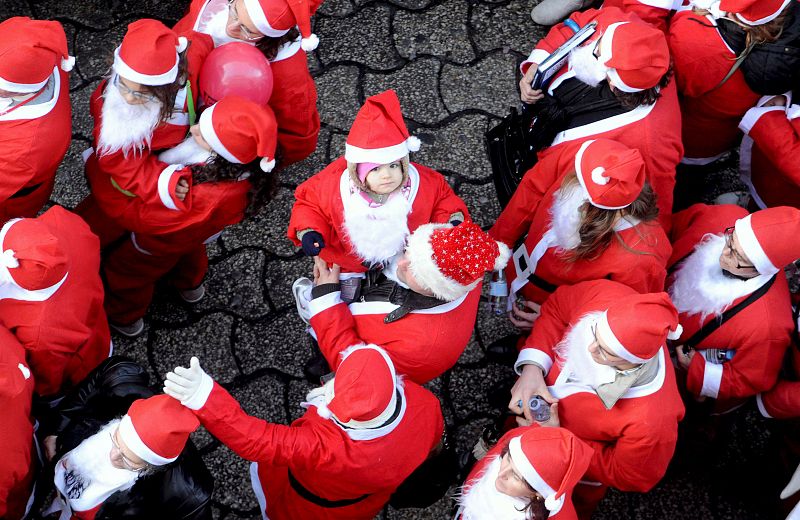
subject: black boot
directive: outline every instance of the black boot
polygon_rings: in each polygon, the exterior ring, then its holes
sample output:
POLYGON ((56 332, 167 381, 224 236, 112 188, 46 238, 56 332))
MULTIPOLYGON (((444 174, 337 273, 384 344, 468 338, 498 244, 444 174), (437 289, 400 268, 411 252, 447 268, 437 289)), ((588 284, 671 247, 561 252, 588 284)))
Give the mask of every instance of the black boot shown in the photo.
POLYGON ((517 343, 520 337, 520 334, 511 334, 495 341, 488 345, 486 349, 486 357, 489 362, 506 365, 513 365, 518 356, 517 343))
POLYGON ((305 377, 311 384, 320 384, 322 377, 331 372, 331 369, 327 361, 320 350, 317 342, 312 336, 310 339, 313 353, 311 358, 304 364, 303 371, 305 377))

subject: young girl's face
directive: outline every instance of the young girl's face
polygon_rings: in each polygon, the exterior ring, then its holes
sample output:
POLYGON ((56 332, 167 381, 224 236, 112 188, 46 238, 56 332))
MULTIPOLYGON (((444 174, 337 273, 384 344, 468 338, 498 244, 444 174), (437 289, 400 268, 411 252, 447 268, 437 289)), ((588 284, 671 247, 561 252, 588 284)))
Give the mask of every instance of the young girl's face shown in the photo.
POLYGON ((403 180, 403 169, 400 161, 394 161, 394 162, 376 167, 369 171, 365 180, 366 187, 374 193, 382 195, 391 193, 397 189, 401 184, 403 180))
POLYGON ((210 145, 204 138, 201 133, 199 124, 196 124, 190 127, 190 133, 194 139, 197 144, 202 148, 208 151, 214 151, 210 145))

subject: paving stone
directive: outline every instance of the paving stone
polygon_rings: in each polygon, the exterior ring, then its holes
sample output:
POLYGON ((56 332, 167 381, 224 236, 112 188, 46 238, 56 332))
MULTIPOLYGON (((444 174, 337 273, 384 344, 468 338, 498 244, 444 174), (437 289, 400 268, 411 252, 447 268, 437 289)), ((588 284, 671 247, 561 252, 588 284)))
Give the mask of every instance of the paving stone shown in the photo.
POLYGON ((77 32, 75 49, 76 55, 76 63, 85 78, 99 78, 107 74, 110 69, 115 48, 120 44, 127 30, 127 26, 116 26, 98 31, 82 28, 77 32))
POLYGON ((245 412, 253 416, 271 423, 286 424, 287 420, 283 396, 284 384, 272 376, 267 375, 249 379, 246 385, 238 385, 229 392, 239 403, 245 412))
POLYGON ((501 118, 508 112, 509 106, 516 106, 519 102, 517 90, 517 83, 514 75, 516 60, 512 55, 496 52, 469 66, 460 66, 445 64, 442 71, 441 80, 441 90, 445 105, 450 112, 455 112, 479 107, 501 118), (485 81, 486 78, 494 78, 494 81, 485 81))
POLYGON ((117 355, 126 356, 145 368, 150 376, 150 385, 158 385, 160 376, 153 371, 150 365, 147 352, 147 347, 148 337, 151 332, 151 328, 146 320, 144 333, 136 338, 128 338, 112 331, 111 339, 113 344, 113 350, 112 354, 117 355))
POLYGON ((323 126, 320 131, 317 146, 314 152, 305 160, 294 164, 279 173, 279 180, 281 184, 286 184, 295 187, 303 182, 325 167, 330 161, 328 154, 328 150, 331 137, 331 130, 328 126, 323 126))
POLYGON ((290 308, 291 312, 295 312, 295 301, 290 288, 296 279, 303 276, 308 277, 312 276, 313 262, 311 258, 303 257, 301 261, 291 260, 273 259, 267 263, 264 278, 270 296, 273 302, 278 309, 290 308))
POLYGON ((82 151, 88 146, 87 142, 74 138, 62 163, 59 167, 56 177, 56 181, 51 199, 55 202, 67 208, 72 209, 88 195, 89 191, 84 178, 83 167, 83 161, 81 155, 82 151))
MULTIPOLYGON (((73 135, 79 135, 84 138, 83 143, 77 143, 73 141, 74 144, 81 146, 80 152, 92 145, 92 135, 94 124, 90 112, 90 99, 99 82, 86 85, 78 90, 71 92, 70 96, 72 104, 72 129, 73 135)), ((75 164, 82 169, 84 166, 75 164)))
POLYGON ((0 19, 4 19, 13 16, 27 16, 35 19, 35 15, 31 8, 29 3, 23 0, 5 0, 1 6, 2 10, 0 12, 0 19))
POLYGON ((501 5, 475 4, 470 17, 473 38, 478 47, 482 51, 501 49, 505 51, 513 50, 523 56, 527 57, 537 41, 546 35, 549 28, 536 25, 530 18, 530 12, 533 5, 529 0, 512 0, 501 5))
POLYGON ((480 185, 465 183, 460 185, 458 194, 467 204, 472 218, 477 224, 486 229, 492 226, 495 222, 501 211, 494 186, 492 182, 488 182, 480 185))
POLYGON ((69 2, 65 1, 33 2, 28 3, 33 7, 35 18, 42 19, 67 18, 71 19, 80 24, 96 29, 105 29, 111 25, 116 21, 109 7, 108 3, 104 0, 82 0, 69 2))
POLYGON ((355 7, 352 0, 328 0, 323 2, 317 11, 316 19, 321 21, 325 16, 338 17, 346 16, 350 14, 354 11, 355 7))
POLYGON ((245 246, 254 246, 263 247, 267 252, 276 254, 284 257, 292 255, 298 250, 286 236, 286 229, 294 199, 293 192, 286 188, 280 188, 276 198, 271 201, 262 212, 252 218, 246 220, 239 225, 228 228, 223 234, 223 240, 227 248, 234 249, 245 246))
POLYGON ((195 307, 197 311, 204 311, 224 309, 236 313, 241 316, 250 318, 263 315, 269 310, 263 296, 264 289, 260 282, 260 276, 264 263, 264 252, 247 248, 216 264, 213 270, 210 269, 205 281, 206 295, 195 307))
POLYGON ((490 366, 471 369, 465 369, 458 366, 451 371, 451 378, 449 387, 458 420, 463 421, 469 416, 477 413, 490 414, 494 412, 490 407, 487 400, 485 391, 493 386, 514 376, 512 367, 490 365, 490 366))
POLYGON ((319 98, 319 109, 321 121, 341 130, 347 130, 352 123, 358 110, 361 106, 356 95, 359 72, 357 67, 351 66, 339 66, 328 69, 316 79, 319 98))
MULTIPOLYGON (((225 446, 221 446, 217 449, 203 458, 209 470, 215 478, 213 500, 229 508, 234 507, 238 509, 249 509, 258 506, 250 482, 249 470, 250 462, 240 458, 225 446)), ((259 518, 256 516, 244 518, 259 518)))
POLYGON ((409 64, 398 71, 389 74, 367 73, 364 80, 364 96, 370 96, 389 89, 395 89, 402 105, 405 118, 425 124, 434 124, 447 116, 448 112, 439 94, 438 77, 441 65, 438 60, 431 58, 423 58, 409 64))
POLYGON ((488 127, 488 118, 482 115, 470 114, 459 117, 448 123, 438 128, 418 128, 415 133, 423 143, 419 151, 415 153, 415 161, 440 171, 444 170, 457 173, 471 179, 487 179, 491 174, 491 167, 485 152, 484 135, 488 127))
POLYGON ((305 401, 308 392, 318 385, 314 385, 304 380, 299 381, 292 381, 289 385, 288 400, 288 410, 289 414, 288 423, 290 423, 301 417, 306 413, 306 409, 300 406, 301 402, 305 401))
POLYGON ((336 45, 319 45, 318 54, 323 64, 342 61, 356 61, 370 68, 385 70, 400 65, 402 60, 393 47, 390 32, 390 9, 384 5, 374 5, 362 9, 346 19, 320 17, 316 22, 315 31, 322 42, 337 40, 336 45))
POLYGON ((393 35, 397 50, 401 56, 413 60, 419 55, 428 54, 441 57, 456 63, 467 63, 476 57, 469 40, 467 33, 467 3, 459 0, 447 0, 438 5, 421 13, 406 11, 398 11, 395 16, 393 27, 393 35))
POLYGON ((302 378, 302 367, 306 360, 310 358, 311 352, 310 345, 306 348, 310 336, 305 332, 306 326, 295 312, 290 310, 282 315, 272 314, 254 323, 242 322, 237 329, 236 355, 241 362, 243 370, 247 374, 266 368, 276 368, 285 373, 302 378))

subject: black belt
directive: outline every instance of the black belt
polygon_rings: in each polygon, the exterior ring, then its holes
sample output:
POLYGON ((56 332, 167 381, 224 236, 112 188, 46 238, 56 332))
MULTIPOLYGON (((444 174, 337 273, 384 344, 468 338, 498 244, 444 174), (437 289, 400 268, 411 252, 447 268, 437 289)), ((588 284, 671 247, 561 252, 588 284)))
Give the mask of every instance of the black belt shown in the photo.
POLYGON ((294 491, 304 499, 318 506, 326 508, 336 508, 349 506, 355 504, 364 500, 370 496, 370 494, 365 494, 357 498, 337 500, 330 500, 317 496, 306 488, 295 478, 290 469, 287 469, 289 482, 294 491))
POLYGON ((534 274, 532 274, 528 277, 528 281, 539 288, 549 293, 552 293, 559 287, 546 281, 534 274))
POLYGON ((37 184, 25 187, 24 187, 9 197, 10 199, 19 198, 26 196, 32 193, 42 186, 43 183, 37 183, 37 184))

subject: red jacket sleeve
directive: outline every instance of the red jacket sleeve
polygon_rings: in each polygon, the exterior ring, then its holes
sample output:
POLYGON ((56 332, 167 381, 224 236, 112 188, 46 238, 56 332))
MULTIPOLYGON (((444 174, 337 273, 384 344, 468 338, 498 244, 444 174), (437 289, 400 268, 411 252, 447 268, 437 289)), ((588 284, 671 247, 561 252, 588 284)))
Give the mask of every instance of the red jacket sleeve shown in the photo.
POLYGON ((431 187, 436 191, 435 204, 432 213, 431 222, 440 223, 446 223, 450 221, 450 217, 455 213, 463 213, 463 221, 469 220, 469 212, 467 207, 463 200, 454 192, 444 176, 439 172, 423 166, 415 164, 414 166, 418 169, 420 176, 426 176, 431 182, 431 187))
POLYGON ((774 174, 782 176, 789 182, 796 185, 800 185, 800 165, 796 159, 800 153, 800 136, 793 120, 788 120, 784 111, 766 112, 761 116, 749 132, 750 136, 761 150, 777 168, 774 174))
POLYGON ((347 305, 340 298, 338 291, 313 300, 311 304, 312 316, 310 320, 312 326, 317 335, 317 339, 320 349, 331 368, 335 370, 339 366, 341 352, 351 346, 365 343, 358 334, 355 321, 347 305))
POLYGON ((330 238, 333 234, 333 216, 329 214, 332 205, 331 198, 339 196, 338 182, 335 186, 336 190, 332 192, 333 182, 327 178, 334 174, 337 168, 341 174, 342 167, 346 167, 344 161, 336 160, 323 170, 299 185, 295 191, 295 202, 292 208, 287 234, 288 238, 298 247, 301 243, 297 236, 298 232, 308 229, 312 229, 320 233, 327 244, 331 242, 330 238))
POLYGON ((790 419, 800 417, 800 381, 791 381, 781 380, 770 390, 758 396, 757 401, 759 408, 762 412, 770 417, 778 419, 790 419))

